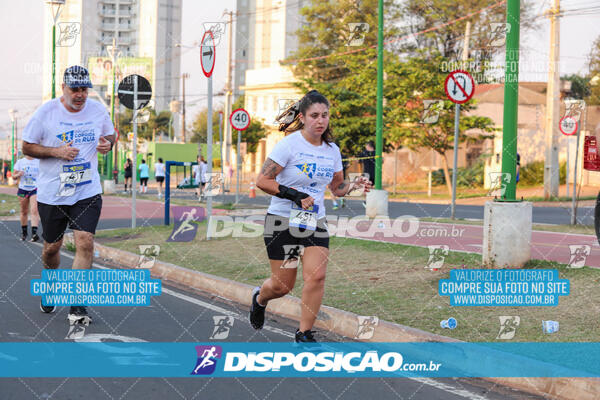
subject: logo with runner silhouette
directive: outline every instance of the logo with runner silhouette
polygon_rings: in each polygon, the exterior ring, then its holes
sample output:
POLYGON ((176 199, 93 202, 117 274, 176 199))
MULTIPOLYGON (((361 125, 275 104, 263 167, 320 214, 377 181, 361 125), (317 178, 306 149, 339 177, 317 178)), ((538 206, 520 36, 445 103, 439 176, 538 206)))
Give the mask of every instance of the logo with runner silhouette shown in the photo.
POLYGON ((208 339, 215 340, 222 340, 227 339, 231 328, 233 327, 234 319, 232 316, 226 316, 220 315, 218 316, 213 316, 214 328, 212 334, 208 339))
POLYGON ((66 143, 73 141, 74 134, 74 130, 69 131, 65 132, 57 135, 56 136, 61 142, 66 143))
POLYGON ((217 365, 217 360, 221 358, 222 354, 222 350, 221 346, 208 346, 204 345, 202 346, 195 346, 198 357, 196 365, 194 369, 191 373, 191 375, 208 375, 213 374, 215 370, 217 365))
POLYGON ((205 215, 204 207, 188 207, 182 206, 180 207, 172 207, 172 211, 174 216, 174 221, 175 221, 172 233, 167 240, 167 242, 191 242, 196 236, 198 228, 198 223, 204 219, 205 215))
POLYGON ((307 176, 312 179, 316 169, 316 163, 305 163, 301 164, 295 165, 301 172, 307 176))
POLYGON ((509 340, 514 338, 517 328, 520 324, 520 316, 499 316, 500 324, 500 329, 496 339, 503 340, 509 340))
POLYGON ((591 252, 591 246, 587 245, 577 244, 575 245, 569 245, 570 253, 570 259, 567 268, 584 268, 587 258, 591 252))

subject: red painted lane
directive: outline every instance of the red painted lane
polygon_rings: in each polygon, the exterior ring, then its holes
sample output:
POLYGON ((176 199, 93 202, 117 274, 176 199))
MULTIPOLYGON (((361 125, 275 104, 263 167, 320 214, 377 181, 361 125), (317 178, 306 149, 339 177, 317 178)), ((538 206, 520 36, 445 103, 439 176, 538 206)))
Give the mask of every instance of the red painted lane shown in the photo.
MULTIPOLYGON (((101 219, 122 219, 131 218, 133 207, 131 198, 111 196, 103 196, 103 203, 101 215, 101 219)), ((136 198, 136 217, 148 219, 157 218, 164 218, 164 201, 156 201, 136 198)), ((220 215, 226 212, 226 210, 220 209, 213 209, 213 215, 220 215)), ((196 206, 205 207, 198 202, 196 206)), ((171 209, 177 205, 171 204, 171 209)))
MULTIPOLYGON (((429 222, 420 222, 417 229, 411 231, 408 226, 408 222, 405 222, 402 229, 394 229, 392 223, 380 230, 377 226, 377 222, 360 221, 354 230, 347 226, 345 232, 345 237, 353 237, 387 242, 426 247, 430 245, 448 245, 450 250, 478 253, 482 253, 483 233, 483 227, 476 225, 446 224, 429 222)), ((571 250, 569 246, 586 245, 590 246, 590 252, 584 265, 596 267, 600 267, 600 247, 595 236, 589 235, 539 231, 533 231, 531 241, 531 258, 558 262, 568 264, 571 259, 571 250)), ((333 220, 329 225, 333 228, 338 226, 333 220)))

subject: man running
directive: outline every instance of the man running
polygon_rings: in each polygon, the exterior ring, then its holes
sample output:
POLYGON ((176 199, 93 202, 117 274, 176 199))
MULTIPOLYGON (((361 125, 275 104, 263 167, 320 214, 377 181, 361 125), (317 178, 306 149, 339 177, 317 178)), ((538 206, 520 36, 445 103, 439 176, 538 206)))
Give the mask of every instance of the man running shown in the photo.
MULTIPOLYGON (((114 127, 104 106, 99 102, 87 99, 89 90, 92 86, 87 69, 80 66, 71 66, 65 70, 62 87, 63 95, 59 98, 50 100, 42 105, 31 118, 23 133, 23 151, 26 155, 40 159, 40 170, 38 178, 38 209, 43 229, 44 246, 42 253, 42 261, 45 269, 57 269, 60 264, 60 249, 67 226, 73 230, 76 248, 73 269, 90 269, 93 257, 94 236, 102 205, 100 178, 98 172, 98 153, 105 154, 110 151, 115 140, 114 127)), ((71 305, 68 320, 75 321, 86 319, 91 322, 84 305, 71 305)), ((47 306, 41 303, 40 308, 45 313, 53 312, 57 306, 47 306)))
POLYGON ((31 214, 31 224, 32 236, 31 241, 34 242, 40 241, 37 232, 39 217, 37 207, 37 178, 39 171, 39 160, 28 156, 18 160, 14 166, 14 178, 19 180, 18 190, 17 195, 19 199, 21 211, 20 218, 22 229, 21 241, 26 241, 28 234, 28 215, 31 214))

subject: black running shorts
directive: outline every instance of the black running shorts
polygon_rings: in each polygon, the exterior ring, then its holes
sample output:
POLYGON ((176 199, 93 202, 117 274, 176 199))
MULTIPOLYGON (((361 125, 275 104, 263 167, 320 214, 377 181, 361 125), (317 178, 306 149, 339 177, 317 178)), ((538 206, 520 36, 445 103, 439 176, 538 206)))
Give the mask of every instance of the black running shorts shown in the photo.
POLYGON ((38 210, 43 230, 42 238, 49 243, 54 243, 58 241, 62 238, 67 226, 71 229, 88 232, 94 234, 98 223, 102 206, 102 196, 99 194, 89 198, 83 199, 71 205, 51 205, 38 202, 38 210))
POLYGON ((326 224, 325 218, 318 220, 316 230, 311 230, 289 226, 289 218, 267 213, 265 220, 264 241, 266 246, 269 259, 274 260, 286 260, 286 252, 298 245, 305 247, 317 246, 329 248, 329 235, 326 224))

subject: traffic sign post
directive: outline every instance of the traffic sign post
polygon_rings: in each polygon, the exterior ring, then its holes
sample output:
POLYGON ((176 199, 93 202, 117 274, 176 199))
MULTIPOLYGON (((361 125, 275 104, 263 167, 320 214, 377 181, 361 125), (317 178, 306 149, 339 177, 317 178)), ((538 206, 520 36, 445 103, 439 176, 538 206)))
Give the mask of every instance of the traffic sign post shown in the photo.
POLYGON ((145 78, 139 75, 134 74, 126 77, 120 82, 118 90, 118 96, 120 101, 125 107, 133 110, 132 122, 133 126, 132 151, 132 182, 131 186, 132 194, 132 228, 136 228, 136 188, 137 166, 137 124, 138 110, 148 104, 152 96, 152 90, 149 81, 145 78))
MULTIPOLYGON (((209 30, 204 33, 201 41, 200 54, 201 67, 204 74, 208 79, 207 86, 208 89, 207 106, 207 169, 206 176, 211 177, 211 181, 210 185, 212 185, 212 166, 213 162, 212 155, 212 111, 213 89, 212 75, 215 65, 216 55, 214 37, 211 31, 209 30)), ((207 200, 207 215, 208 221, 207 240, 210 240, 211 225, 212 217, 212 196, 206 196, 207 200)), ((198 153, 201 154, 201 144, 199 141, 198 148, 198 153)))
POLYGON ((475 84, 473 78, 467 71, 459 70, 455 70, 450 73, 445 80, 444 87, 447 97, 455 103, 455 118, 454 141, 453 173, 452 182, 451 219, 455 219, 456 191, 458 154, 459 142, 459 130, 460 104, 465 103, 471 99, 474 93, 475 84))
POLYGON ((236 193, 235 204, 239 203, 240 180, 241 164, 241 156, 240 152, 241 144, 241 131, 245 130, 249 127, 251 119, 249 114, 244 108, 240 108, 233 111, 230 116, 229 120, 232 127, 238 132, 237 139, 237 147, 236 178, 236 193))

